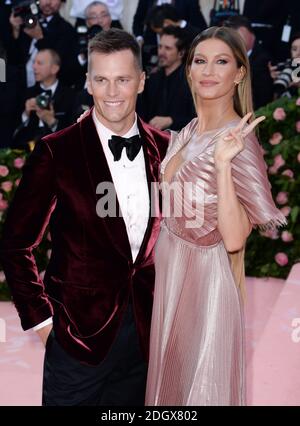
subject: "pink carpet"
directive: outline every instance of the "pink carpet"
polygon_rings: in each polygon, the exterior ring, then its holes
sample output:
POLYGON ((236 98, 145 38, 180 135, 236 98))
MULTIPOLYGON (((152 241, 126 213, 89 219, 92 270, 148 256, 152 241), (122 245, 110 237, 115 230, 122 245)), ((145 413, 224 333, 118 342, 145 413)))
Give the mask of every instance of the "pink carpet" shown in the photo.
MULTIPOLYGON (((265 279, 247 278, 247 300, 245 312, 246 326, 247 384, 247 397, 248 405, 300 405, 300 263, 295 265, 286 281, 275 279, 265 279)), ((31 331, 23 332, 13 305, 9 302, 0 302, 0 375, 1 379, 0 394, 0 405, 17 406, 41 405, 41 390, 43 359, 43 347, 37 336, 31 331)))

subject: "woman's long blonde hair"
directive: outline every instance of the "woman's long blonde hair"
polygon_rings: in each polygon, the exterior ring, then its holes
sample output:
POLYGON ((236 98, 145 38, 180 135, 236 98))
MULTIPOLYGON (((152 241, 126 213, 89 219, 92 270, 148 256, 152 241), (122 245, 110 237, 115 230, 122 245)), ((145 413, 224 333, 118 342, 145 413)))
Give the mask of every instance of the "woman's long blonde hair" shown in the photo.
MULTIPOLYGON (((228 45, 232 51, 237 63, 237 68, 244 67, 245 74, 241 82, 237 85, 236 85, 233 99, 234 103, 234 108, 238 115, 242 117, 249 112, 253 112, 250 65, 244 43, 242 39, 236 30, 226 27, 218 27, 214 26, 207 29, 200 33, 193 41, 189 51, 186 63, 186 75, 194 101, 196 107, 196 99, 190 76, 190 69, 193 60, 196 47, 201 42, 208 39, 219 39, 228 45)), ((253 121, 253 114, 249 121, 253 121)))

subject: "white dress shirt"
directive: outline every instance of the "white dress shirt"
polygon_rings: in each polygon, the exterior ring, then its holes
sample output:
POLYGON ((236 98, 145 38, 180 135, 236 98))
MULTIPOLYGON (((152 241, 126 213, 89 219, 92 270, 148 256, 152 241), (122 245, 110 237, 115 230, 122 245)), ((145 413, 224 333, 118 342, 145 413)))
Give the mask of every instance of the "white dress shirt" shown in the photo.
MULTIPOLYGON (((93 117, 96 127, 112 177, 120 207, 125 224, 131 248, 133 261, 135 261, 143 240, 149 219, 150 204, 143 149, 141 149, 133 161, 128 160, 125 148, 123 149, 121 157, 119 161, 114 161, 113 156, 108 145, 108 141, 114 133, 103 125, 97 118, 94 109, 93 112, 93 117)), ((123 137, 128 138, 139 133, 136 118, 133 126, 123 137)))
MULTIPOLYGON (((97 118, 94 109, 93 112, 93 117, 98 135, 102 145, 103 149, 112 177, 122 214, 126 227, 128 237, 131 248, 132 258, 135 261, 141 246, 146 231, 149 218, 150 208, 150 202, 143 149, 141 148, 138 154, 132 162, 128 159, 125 148, 123 149, 121 157, 119 161, 114 161, 113 155, 109 148, 108 141, 111 137, 115 133, 103 125, 97 118)), ((133 125, 123 137, 128 138, 139 133, 137 123, 137 118, 133 125)), ((33 327, 35 331, 47 325, 52 323, 52 317, 33 327)))

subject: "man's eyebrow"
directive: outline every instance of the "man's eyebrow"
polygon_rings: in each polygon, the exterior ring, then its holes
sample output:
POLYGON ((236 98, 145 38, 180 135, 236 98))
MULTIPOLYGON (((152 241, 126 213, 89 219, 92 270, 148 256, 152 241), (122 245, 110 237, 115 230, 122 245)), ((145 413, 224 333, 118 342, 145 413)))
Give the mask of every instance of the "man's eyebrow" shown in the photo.
MULTIPOLYGON (((132 76, 130 75, 119 75, 113 78, 119 79, 117 78, 132 78, 132 76)), ((106 77, 100 74, 95 74, 93 78, 99 78, 106 79, 109 77, 106 77)))

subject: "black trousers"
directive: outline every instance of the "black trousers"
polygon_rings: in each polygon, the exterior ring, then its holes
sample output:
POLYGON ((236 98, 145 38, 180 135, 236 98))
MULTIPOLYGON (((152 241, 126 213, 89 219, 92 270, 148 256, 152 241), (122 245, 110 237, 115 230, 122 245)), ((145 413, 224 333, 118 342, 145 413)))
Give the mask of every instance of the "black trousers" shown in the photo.
POLYGON ((98 366, 91 366, 81 363, 66 353, 57 341, 52 331, 47 341, 44 363, 43 390, 43 406, 133 406, 144 405, 147 370, 147 365, 141 354, 131 304, 129 304, 123 319, 120 330, 106 358, 98 366))

